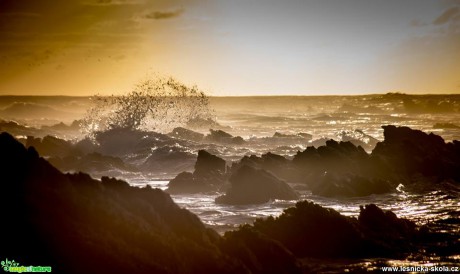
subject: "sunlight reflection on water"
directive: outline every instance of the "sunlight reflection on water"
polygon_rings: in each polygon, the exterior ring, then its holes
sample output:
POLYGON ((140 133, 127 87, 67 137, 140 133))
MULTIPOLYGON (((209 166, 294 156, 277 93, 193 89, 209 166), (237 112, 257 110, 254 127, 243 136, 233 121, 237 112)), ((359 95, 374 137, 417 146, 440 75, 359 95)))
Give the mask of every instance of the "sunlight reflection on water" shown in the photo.
MULTIPOLYGON (((346 216, 358 217, 360 211, 359 206, 373 203, 385 210, 391 210, 399 217, 404 217, 414 221, 419 225, 438 220, 448 218, 454 212, 459 212, 460 208, 460 198, 438 191, 433 191, 423 195, 419 194, 396 193, 355 198, 329 198, 312 195, 308 190, 301 192, 301 200, 307 200, 312 201, 324 207, 331 208, 346 216)), ((171 195, 174 201, 180 206, 189 210, 198 215, 203 222, 221 232, 235 228, 239 225, 253 222, 257 218, 262 218, 270 216, 278 216, 287 208, 295 205, 296 201, 287 201, 275 200, 264 204, 244 205, 229 205, 215 204, 214 199, 223 193, 215 193, 213 194, 187 194, 171 195)), ((149 185, 154 188, 167 189, 168 181, 145 181, 132 184, 136 186, 142 186, 149 185)))

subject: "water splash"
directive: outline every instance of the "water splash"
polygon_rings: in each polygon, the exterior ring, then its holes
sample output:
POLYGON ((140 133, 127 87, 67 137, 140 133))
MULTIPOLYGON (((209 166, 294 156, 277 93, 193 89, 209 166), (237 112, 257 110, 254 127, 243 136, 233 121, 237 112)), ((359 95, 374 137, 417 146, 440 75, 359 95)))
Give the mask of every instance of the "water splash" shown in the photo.
POLYGON ((86 136, 94 138, 94 133, 117 128, 121 128, 135 130, 143 130, 161 132, 165 132, 175 127, 186 125, 189 121, 200 120, 212 120, 214 116, 213 111, 210 106, 208 96, 196 86, 189 87, 172 78, 158 77, 145 80, 136 85, 134 89, 126 94, 120 95, 104 96, 96 95, 91 98, 93 105, 88 109, 84 118, 81 123, 81 129, 86 136))

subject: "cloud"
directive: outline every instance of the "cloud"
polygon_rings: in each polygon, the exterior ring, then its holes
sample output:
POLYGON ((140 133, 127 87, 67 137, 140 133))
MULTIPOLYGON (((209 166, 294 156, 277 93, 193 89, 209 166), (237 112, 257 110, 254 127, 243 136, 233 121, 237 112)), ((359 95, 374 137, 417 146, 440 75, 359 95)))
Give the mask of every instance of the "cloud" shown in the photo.
POLYGON ((158 20, 175 18, 176 17, 180 16, 184 11, 183 9, 176 9, 178 10, 168 11, 154 11, 144 16, 146 17, 144 18, 158 20))
POLYGON ((457 19, 460 14, 460 8, 458 7, 452 7, 446 10, 446 11, 433 21, 433 24, 438 25, 442 25, 447 23, 453 19, 457 19))
POLYGON ((83 5, 92 6, 110 6, 133 5, 142 5, 144 2, 140 0, 94 0, 90 1, 82 2, 83 5))

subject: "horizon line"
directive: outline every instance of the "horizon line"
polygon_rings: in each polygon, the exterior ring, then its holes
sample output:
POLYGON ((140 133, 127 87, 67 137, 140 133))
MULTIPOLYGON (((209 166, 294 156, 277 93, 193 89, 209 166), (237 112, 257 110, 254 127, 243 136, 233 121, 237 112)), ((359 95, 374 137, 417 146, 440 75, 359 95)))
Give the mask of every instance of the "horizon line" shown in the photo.
MULTIPOLYGON (((233 97, 237 98, 252 97, 324 97, 347 96, 371 96, 392 94, 403 95, 415 96, 434 95, 440 95, 438 96, 447 95, 460 95, 460 93, 415 93, 393 92, 388 92, 384 93, 368 93, 346 94, 271 94, 263 95, 259 94, 249 95, 215 95, 205 94, 209 97, 216 98, 233 97)), ((79 95, 57 94, 39 94, 41 95, 33 94, 0 94, 0 97, 82 97, 80 98, 96 96, 96 94, 90 95, 79 95)), ((120 96, 124 94, 112 94, 106 95, 98 95, 103 97, 110 96, 120 96)))

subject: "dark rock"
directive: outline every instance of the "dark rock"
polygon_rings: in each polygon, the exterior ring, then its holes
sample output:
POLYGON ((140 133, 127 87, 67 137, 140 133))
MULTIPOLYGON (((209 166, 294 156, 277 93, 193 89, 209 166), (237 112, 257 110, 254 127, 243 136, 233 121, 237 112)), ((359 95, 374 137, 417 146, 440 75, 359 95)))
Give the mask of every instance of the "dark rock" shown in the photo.
POLYGON ((353 257, 358 256, 362 247, 362 238, 356 226, 356 221, 350 218, 341 215, 336 211, 332 209, 327 209, 313 203, 305 201, 300 201, 293 207, 286 209, 283 214, 276 218, 270 217, 266 219, 258 219, 254 224, 254 229, 266 235, 271 238, 280 242, 298 257, 353 257))
POLYGON ((235 137, 228 133, 222 130, 216 130, 210 129, 210 134, 206 135, 204 140, 209 142, 226 144, 230 144, 239 145, 245 143, 245 142, 243 138, 239 136, 235 137))
POLYGON ((149 153, 148 157, 140 167, 143 171, 163 173, 176 174, 179 172, 186 170, 192 170, 195 159, 195 155, 186 151, 182 147, 172 146, 164 146, 155 149, 149 153))
POLYGON ((176 138, 198 142, 202 141, 204 137, 204 134, 199 133, 182 127, 175 127, 172 132, 168 134, 168 136, 176 138))
POLYGON ((216 198, 216 203, 231 204, 252 204, 265 203, 273 199, 288 200, 293 200, 298 199, 297 193, 288 185, 285 182, 278 179, 273 175, 264 170, 255 169, 249 166, 242 166, 235 172, 230 177, 231 188, 227 191, 225 195, 216 198))
POLYGON ((195 166, 195 170, 194 175, 199 176, 205 176, 209 174, 217 173, 221 173, 221 174, 225 173, 226 169, 226 161, 216 156, 211 154, 204 150, 199 150, 197 160, 195 166))
POLYGON ((52 157, 48 159, 49 162, 60 170, 63 171, 80 171, 89 173, 100 172, 111 172, 117 170, 128 172, 135 172, 139 170, 130 164, 126 164, 123 160, 117 157, 104 155, 94 152, 80 156, 72 156, 74 155, 63 157, 52 157))
POLYGON ((460 182, 460 143, 456 141, 446 144, 441 137, 432 133, 428 134, 418 130, 413 130, 407 127, 383 126, 385 140, 377 144, 376 148, 372 151, 372 157, 377 157, 383 160, 389 168, 390 174, 396 174, 401 177, 409 178, 412 176, 419 174, 426 177, 435 177, 439 182, 450 179, 460 182))
POLYGON ((313 194, 316 195, 328 197, 357 197, 368 196, 374 194, 382 194, 394 191, 395 187, 389 182, 383 179, 377 178, 369 178, 354 174, 346 174, 328 173, 326 172, 316 180, 318 181, 310 183, 310 188, 313 194))
POLYGON ((300 132, 296 135, 299 136, 308 140, 310 140, 314 137, 312 136, 314 135, 307 133, 300 132))
POLYGON ((173 193, 193 193, 217 191, 223 186, 226 181, 226 163, 223 159, 211 154, 204 150, 200 150, 195 164, 195 169, 193 173, 187 172, 183 172, 179 174, 172 180, 168 183, 168 192, 173 193))
POLYGON ((51 136, 46 136, 43 138, 35 138, 32 136, 27 136, 26 147, 30 147, 32 146, 38 151, 40 155, 47 156, 57 156, 80 155, 81 153, 71 142, 51 136))
POLYGON ((292 253, 286 249, 283 245, 276 241, 257 231, 247 224, 237 230, 226 232, 224 236, 224 240, 221 245, 222 249, 233 257, 239 258, 249 269, 253 273, 284 273, 288 274, 301 273, 296 263, 296 260, 292 253), (263 262, 260 258, 264 258, 263 262))
POLYGON ((311 188, 314 194, 318 195, 334 197, 347 196, 347 197, 360 196, 366 196, 372 194, 383 193, 394 190, 394 186, 383 179, 375 176, 371 167, 375 166, 369 156, 361 146, 357 147, 350 142, 337 142, 333 140, 327 140, 326 145, 317 148, 313 147, 309 147, 305 150, 296 154, 292 162, 293 164, 300 173, 299 177, 311 188))
POLYGON ((254 229, 267 236, 280 242, 298 257, 305 257, 350 258, 384 256, 397 258, 417 249, 412 244, 418 233, 415 224, 407 220, 398 218, 391 212, 385 212, 374 205, 369 205, 363 208, 358 219, 344 216, 332 209, 328 209, 307 201, 297 202, 295 207, 286 209, 282 215, 276 218, 258 219, 254 224, 254 229))
POLYGON ((273 136, 275 138, 302 138, 307 140, 311 140, 313 136, 311 134, 305 133, 299 133, 295 135, 291 134, 284 134, 277 132, 275 132, 273 136))
POLYGON ((28 136, 35 135, 41 133, 41 131, 37 129, 32 127, 28 127, 21 125, 18 123, 14 121, 9 121, 1 120, 0 118, 0 132, 3 131, 8 132, 13 135, 28 136))
MULTIPOLYGON (((215 232, 205 227, 196 216, 175 204, 169 195, 157 189, 130 187, 126 182, 103 177, 100 182, 83 173, 64 175, 39 156, 33 148, 27 149, 6 133, 0 133, 0 173, 2 177, 0 206, 3 210, 2 216, 6 221, 0 227, 0 234, 9 236, 3 239, 0 250, 0 258, 13 258, 22 264, 51 266, 53 272, 62 273, 247 273, 249 268, 241 260, 220 247, 223 239, 215 232)), ((279 245, 269 241, 266 245, 267 249, 279 249, 279 245)), ((264 263, 264 258, 254 251, 255 260, 264 263)), ((285 267, 292 267, 291 263, 285 267)))
POLYGON ((303 177, 301 172, 297 168, 291 161, 282 156, 269 152, 264 154, 259 157, 254 155, 249 156, 245 156, 238 162, 232 164, 231 171, 232 173, 237 171, 241 167, 246 165, 258 169, 263 169, 273 174, 278 178, 287 182, 293 183, 297 183, 302 182, 303 177))
POLYGON ((342 142, 350 142, 354 144, 355 146, 359 146, 363 147, 366 151, 371 151, 379 141, 375 138, 365 133, 361 130, 360 129, 356 129, 353 131, 342 131, 338 134, 342 142))
POLYGON ((95 138, 99 146, 98 150, 102 154, 121 157, 130 154, 148 154, 152 147, 160 147, 166 145, 172 145, 178 141, 166 135, 154 132, 147 132, 123 128, 114 128, 106 131, 96 133, 95 138))

